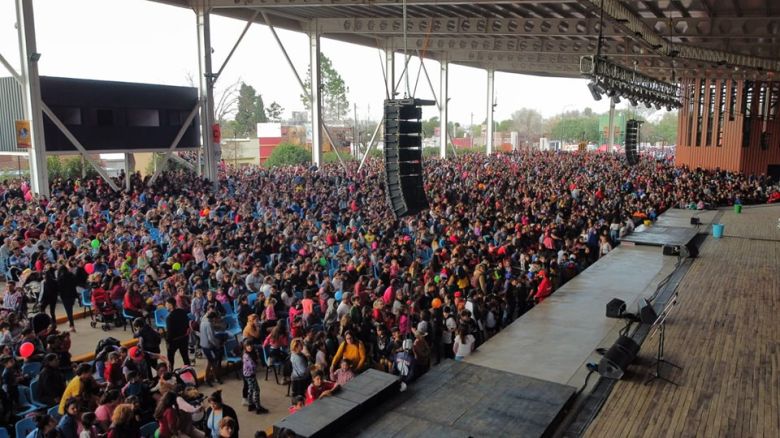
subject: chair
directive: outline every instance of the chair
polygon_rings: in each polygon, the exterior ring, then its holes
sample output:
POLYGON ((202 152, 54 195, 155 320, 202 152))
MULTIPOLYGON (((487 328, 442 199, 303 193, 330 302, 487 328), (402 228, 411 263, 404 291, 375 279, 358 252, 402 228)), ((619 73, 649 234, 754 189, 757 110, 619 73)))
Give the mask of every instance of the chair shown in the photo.
POLYGON ((47 414, 54 418, 58 421, 60 420, 61 416, 59 413, 59 407, 60 406, 56 405, 50 408, 47 412, 47 414))
POLYGON ((158 429, 158 423, 156 422, 151 422, 144 425, 140 428, 140 435, 144 438, 153 438, 157 429, 158 429))
MULTIPOLYGON (((242 358, 240 353, 238 354, 234 353, 239 349, 239 343, 234 339, 229 339, 224 345, 224 356, 226 361, 229 366, 233 366, 236 364, 242 364, 242 358)), ((234 369, 237 378, 240 378, 239 372, 240 366, 235 366, 234 369)))
POLYGON ((29 387, 19 385, 18 388, 18 396, 16 410, 19 417, 24 417, 38 410, 40 407, 33 405, 30 399, 30 391, 29 387))
POLYGON ((48 407, 46 404, 38 400, 37 395, 39 391, 39 380, 37 377, 31 381, 29 389, 30 391, 30 399, 31 405, 43 408, 48 407))
POLYGON ((227 315, 223 318, 226 324, 226 328, 225 331, 229 333, 235 337, 242 333, 242 330, 235 315, 227 315))
POLYGON ((41 370, 42 366, 42 362, 25 362, 21 368, 21 372, 26 375, 31 376, 35 376, 39 374, 41 370))
POLYGON ((273 357, 270 352, 271 348, 266 346, 262 346, 263 354, 263 358, 266 369, 265 380, 268 381, 268 376, 270 371, 273 370, 276 383, 280 384, 278 375, 283 365, 283 361, 278 360, 273 357))
POLYGON ((162 329, 163 330, 167 329, 166 323, 166 319, 169 313, 167 309, 163 307, 158 307, 154 312, 154 319, 155 325, 158 330, 162 329))
POLYGON ((16 437, 25 437, 31 432, 36 429, 36 425, 33 417, 27 417, 17 422, 15 426, 16 437))
POLYGON ((91 295, 91 289, 85 289, 81 291, 80 296, 81 306, 87 309, 90 315, 90 319, 94 319, 92 308, 91 295))
POLYGON ((132 324, 132 323, 136 317, 132 315, 128 314, 124 308, 121 309, 122 313, 122 316, 125 323, 123 326, 123 330, 126 331, 128 324, 132 324))

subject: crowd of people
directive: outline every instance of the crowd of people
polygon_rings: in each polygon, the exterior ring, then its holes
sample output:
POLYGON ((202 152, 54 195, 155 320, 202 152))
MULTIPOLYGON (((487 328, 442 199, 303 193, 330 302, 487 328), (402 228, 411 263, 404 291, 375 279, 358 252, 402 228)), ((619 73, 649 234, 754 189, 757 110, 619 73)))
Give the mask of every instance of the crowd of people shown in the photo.
POLYGON ((291 388, 290 413, 329 395, 369 367, 395 373, 408 385, 446 357, 459 360, 607 253, 641 221, 652 220, 668 208, 710 208, 724 205, 760 203, 779 198, 777 185, 765 177, 674 167, 670 161, 645 160, 628 167, 620 155, 526 151, 488 156, 474 154, 451 159, 426 161, 425 189, 431 210, 398 220, 386 206, 382 162, 369 160, 361 171, 354 161, 344 167, 222 168, 219 189, 185 171, 167 171, 151 185, 137 173, 131 179, 132 190, 116 193, 100 179, 52 181, 50 199, 35 199, 24 181, 0 185, 0 268, 7 279, 0 312, 2 380, 0 425, 10 428, 26 414, 35 420, 30 437, 139 437, 143 426, 154 422, 159 437, 183 436, 238 437, 238 416, 216 390, 204 404, 185 373, 192 353, 207 360, 206 385, 220 385, 226 355, 240 359, 244 404, 249 412, 265 413, 256 376, 259 365, 273 368, 291 388), (95 363, 71 364, 69 331, 56 331, 56 304, 61 301, 73 332, 73 305, 85 292, 104 326, 129 324, 140 343, 128 349, 112 341, 98 347, 95 363), (43 285, 31 300, 24 285, 35 279, 43 285), (162 335, 153 323, 162 308, 166 324, 162 335), (57 410, 28 409, 29 397, 57 410), (31 376, 22 371, 36 362, 42 371, 31 376), (42 313, 26 318, 29 305, 42 313), (184 368, 174 366, 179 355, 184 368))

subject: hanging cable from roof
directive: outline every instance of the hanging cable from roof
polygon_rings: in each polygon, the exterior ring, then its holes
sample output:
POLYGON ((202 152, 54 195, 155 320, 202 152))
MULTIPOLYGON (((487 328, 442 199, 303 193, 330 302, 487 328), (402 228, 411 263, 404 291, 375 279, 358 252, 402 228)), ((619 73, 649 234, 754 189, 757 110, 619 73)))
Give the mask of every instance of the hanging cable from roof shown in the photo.
MULTIPOLYGON (((403 0, 402 5, 402 19, 403 33, 404 51, 404 55, 407 66, 409 61, 408 47, 407 30, 407 5, 406 0, 403 0)), ((409 79, 408 70, 406 67, 404 70, 406 85, 406 92, 404 97, 410 97, 410 86, 409 79)))

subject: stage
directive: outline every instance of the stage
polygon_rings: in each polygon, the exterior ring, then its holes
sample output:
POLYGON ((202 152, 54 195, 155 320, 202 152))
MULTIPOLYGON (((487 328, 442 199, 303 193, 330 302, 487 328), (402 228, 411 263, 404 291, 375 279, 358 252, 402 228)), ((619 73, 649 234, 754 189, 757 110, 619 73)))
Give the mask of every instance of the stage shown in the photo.
POLYGON ((575 388, 568 386, 451 360, 446 360, 408 386, 407 392, 399 393, 373 410, 366 416, 353 418, 350 427, 339 432, 338 437, 373 437, 377 438, 406 437, 532 437, 549 436, 575 394, 575 388))

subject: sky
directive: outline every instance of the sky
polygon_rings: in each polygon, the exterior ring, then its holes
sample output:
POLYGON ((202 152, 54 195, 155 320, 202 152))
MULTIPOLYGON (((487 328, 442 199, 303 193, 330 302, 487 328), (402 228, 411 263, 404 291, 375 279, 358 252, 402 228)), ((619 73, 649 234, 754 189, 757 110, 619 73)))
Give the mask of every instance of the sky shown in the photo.
MULTIPOLYGON (((42 54, 39 64, 40 75, 176 85, 189 85, 188 77, 198 77, 196 21, 194 11, 143 0, 34 0, 38 52, 42 54)), ((284 109, 284 116, 304 109, 299 97, 301 89, 268 27, 256 24, 251 27, 217 82, 215 92, 240 80, 251 85, 261 94, 266 105, 276 100, 284 109)), ((496 108, 494 117, 497 121, 509 118, 512 112, 523 107, 536 109, 546 117, 591 106, 597 112, 608 112, 608 100, 593 101, 584 79, 548 78, 497 72, 495 83, 496 108)), ((380 53, 377 49, 330 40, 323 36, 321 46, 322 53, 329 57, 349 87, 348 100, 357 105, 357 118, 376 120, 381 117, 381 107, 385 93, 380 53)), ((487 72, 483 70, 450 64, 449 79, 449 120, 467 125, 484 121, 487 113, 487 72)), ((218 70, 243 28, 244 22, 212 15, 213 70, 218 70)), ((19 69, 14 0, 0 0, 0 54, 19 69)), ((308 65, 308 37, 304 34, 279 29, 278 33, 300 75, 305 76, 308 65)), ((439 91, 439 63, 428 59, 425 64, 438 97, 439 91)), ((420 79, 415 97, 433 99, 430 89, 423 74, 420 79)), ((419 64, 415 57, 409 68, 413 88, 419 64)), ((396 75, 403 71, 403 57, 396 54, 396 75)), ((424 109, 425 118, 439 115, 437 110, 431 107, 424 109)), ((0 76, 6 76, 5 69, 0 65, 0 76)))

